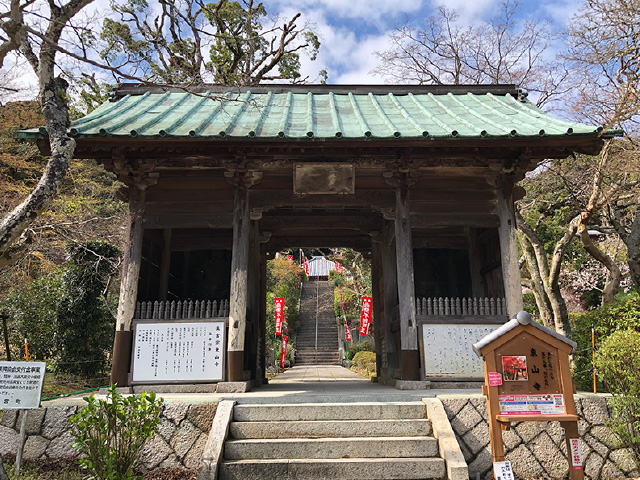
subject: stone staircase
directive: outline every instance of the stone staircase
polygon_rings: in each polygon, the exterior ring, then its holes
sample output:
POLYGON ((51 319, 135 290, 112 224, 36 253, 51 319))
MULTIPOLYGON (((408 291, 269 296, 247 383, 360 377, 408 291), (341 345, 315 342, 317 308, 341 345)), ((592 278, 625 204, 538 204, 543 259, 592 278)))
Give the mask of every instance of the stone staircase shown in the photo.
POLYGON ((297 479, 301 480, 344 479, 440 479, 446 476, 444 459, 438 457, 438 440, 432 437, 432 422, 427 419, 425 403, 421 402, 368 402, 362 403, 250 404, 235 405, 218 474, 219 479, 297 479))
POLYGON ((338 349, 338 330, 334 310, 334 285, 332 281, 309 281, 302 284, 300 307, 300 325, 296 338, 296 350, 295 364, 300 365, 340 365, 340 359, 338 349), (317 337, 318 343, 316 349, 316 310, 318 306, 318 328, 317 337))

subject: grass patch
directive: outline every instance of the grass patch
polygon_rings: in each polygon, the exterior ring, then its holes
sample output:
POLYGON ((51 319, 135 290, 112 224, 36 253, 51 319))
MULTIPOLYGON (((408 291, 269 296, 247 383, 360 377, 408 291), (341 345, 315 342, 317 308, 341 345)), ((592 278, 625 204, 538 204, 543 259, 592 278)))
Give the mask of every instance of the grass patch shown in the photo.
POLYGON ((92 378, 87 379, 79 376, 56 374, 48 371, 45 376, 42 393, 42 398, 48 398, 78 392, 89 389, 101 387, 109 384, 109 376, 106 375, 102 377, 92 378))

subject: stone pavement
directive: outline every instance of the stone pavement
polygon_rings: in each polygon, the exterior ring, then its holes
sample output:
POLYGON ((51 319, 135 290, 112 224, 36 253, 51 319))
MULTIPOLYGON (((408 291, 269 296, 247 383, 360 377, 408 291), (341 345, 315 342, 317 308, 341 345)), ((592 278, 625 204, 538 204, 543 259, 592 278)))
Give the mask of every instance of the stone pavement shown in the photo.
MULTIPOLYGON (((202 403, 223 400, 235 400, 239 403, 299 403, 360 402, 366 401, 375 402, 421 401, 422 398, 445 394, 461 394, 466 396, 480 393, 480 389, 440 389, 434 388, 423 390, 398 390, 392 387, 374 383, 359 375, 341 366, 321 365, 302 365, 292 367, 276 377, 266 384, 245 393, 163 393, 159 395, 169 402, 202 403)), ((44 402, 42 406, 61 405, 84 405, 83 394, 76 397, 70 397, 44 402)))

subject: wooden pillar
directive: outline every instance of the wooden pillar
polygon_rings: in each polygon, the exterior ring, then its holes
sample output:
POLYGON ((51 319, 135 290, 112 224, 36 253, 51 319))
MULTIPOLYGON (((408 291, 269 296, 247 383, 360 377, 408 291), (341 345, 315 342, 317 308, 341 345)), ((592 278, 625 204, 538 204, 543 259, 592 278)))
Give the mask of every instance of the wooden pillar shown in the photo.
POLYGON ((251 224, 249 208, 249 189, 259 178, 255 172, 241 171, 225 172, 225 176, 235 184, 234 201, 233 233, 230 292, 228 339, 227 350, 227 381, 243 381, 244 364, 245 333, 247 322, 247 314, 248 304, 247 300, 250 238, 251 224))
POLYGON ((393 246, 394 230, 391 222, 385 221, 382 234, 382 242, 380 246, 382 265, 383 297, 383 303, 385 322, 385 332, 387 359, 387 377, 393 378, 394 370, 399 367, 396 344, 394 332, 394 327, 398 322, 397 316, 398 298, 396 263, 396 258, 395 249, 393 246))
POLYGON ((117 314, 112 364, 111 383, 123 386, 128 385, 128 375, 130 367, 130 360, 132 340, 132 334, 131 327, 136 305, 142 251, 143 231, 143 222, 145 199, 145 190, 131 184, 129 188, 129 217, 127 246, 125 252, 121 276, 120 293, 117 314))
POLYGON ((521 279, 520 275, 518 251, 515 228, 515 224, 514 206, 511 194, 505 190, 498 192, 498 202, 497 209, 500 221, 500 225, 498 230, 501 254, 501 261, 505 295, 509 318, 515 318, 518 313, 523 310, 523 303, 521 279))
POLYGON ((469 249, 468 249, 470 273, 472 285, 472 297, 479 298, 485 297, 485 293, 481 269, 482 262, 480 249, 478 243, 477 228, 469 228, 467 234, 469 249))
POLYGON ((380 238, 376 241, 372 241, 372 257, 371 261, 373 313, 373 323, 376 357, 376 376, 382 376, 383 368, 386 368, 385 321, 383 313, 382 297, 381 290, 382 284, 380 276, 381 270, 380 238))
POLYGON ((415 287, 414 282, 412 238, 409 203, 408 186, 403 177, 400 184, 396 188, 395 219, 396 254, 398 281, 398 292, 401 338, 401 367, 403 380, 419 380, 419 357, 415 308, 415 287))
POLYGON ((265 243, 261 243, 260 248, 260 275, 259 282, 260 286, 259 305, 259 340, 260 344, 259 351, 259 373, 264 384, 266 381, 266 359, 267 355, 266 348, 266 333, 267 311, 266 305, 267 295, 267 268, 266 245, 265 243))
POLYGON ((163 230, 163 246, 161 258, 160 270, 159 289, 158 296, 159 300, 167 300, 168 296, 168 290, 170 270, 171 250, 171 237, 172 233, 171 229, 167 228, 163 230))
POLYGON ((250 338, 246 346, 248 350, 246 357, 248 361, 247 366, 251 373, 251 380, 257 379, 258 363, 259 328, 260 278, 260 254, 259 231, 258 221, 251 216, 250 253, 248 279, 248 310, 250 317, 248 322, 250 338))

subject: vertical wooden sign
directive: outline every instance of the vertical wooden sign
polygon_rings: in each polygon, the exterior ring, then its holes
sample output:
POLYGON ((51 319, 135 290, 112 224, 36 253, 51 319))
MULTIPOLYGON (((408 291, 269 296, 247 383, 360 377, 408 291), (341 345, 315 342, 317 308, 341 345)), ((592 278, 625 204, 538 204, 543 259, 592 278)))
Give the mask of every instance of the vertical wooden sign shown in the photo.
POLYGON ((574 397, 574 390, 569 367, 569 356, 575 349, 576 343, 534 321, 527 312, 520 312, 516 317, 472 346, 473 350, 484 360, 485 382, 483 392, 487 398, 492 458, 495 465, 506 461, 501 430, 509 430, 512 421, 559 421, 565 432, 571 480, 584 480, 574 397))

